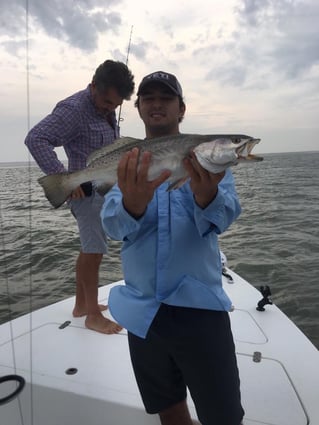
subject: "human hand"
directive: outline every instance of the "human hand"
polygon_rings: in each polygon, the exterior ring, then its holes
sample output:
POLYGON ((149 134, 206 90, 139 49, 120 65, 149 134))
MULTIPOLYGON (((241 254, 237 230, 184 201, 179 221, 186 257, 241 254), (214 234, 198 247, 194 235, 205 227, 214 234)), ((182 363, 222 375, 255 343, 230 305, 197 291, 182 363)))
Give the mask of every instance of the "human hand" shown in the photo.
POLYGON ((218 190, 218 183, 221 181, 225 174, 225 170, 224 172, 214 174, 209 172, 202 167, 198 161, 195 154, 192 152, 189 158, 184 159, 184 165, 190 177, 190 187, 193 192, 196 203, 202 208, 205 208, 213 201, 217 194, 218 190))
POLYGON ((69 199, 75 200, 78 199, 85 198, 85 194, 82 189, 81 186, 78 186, 78 187, 74 189, 70 195, 69 199))
POLYGON ((138 148, 133 148, 132 150, 124 154, 119 162, 117 174, 118 178, 118 184, 123 196, 123 203, 124 207, 133 217, 138 218, 144 214, 148 204, 153 198, 155 190, 170 176, 171 172, 167 170, 163 171, 158 178, 151 181, 148 180, 148 172, 151 161, 151 152, 144 152, 139 162, 140 153, 138 148))

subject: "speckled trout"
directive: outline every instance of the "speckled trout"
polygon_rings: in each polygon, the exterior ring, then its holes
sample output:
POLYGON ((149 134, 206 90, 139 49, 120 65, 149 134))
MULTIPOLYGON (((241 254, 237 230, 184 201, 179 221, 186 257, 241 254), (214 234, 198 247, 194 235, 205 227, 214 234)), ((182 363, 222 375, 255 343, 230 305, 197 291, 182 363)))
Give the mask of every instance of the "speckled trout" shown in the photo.
POLYGON ((117 169, 119 161, 124 153, 131 150, 135 147, 139 148, 140 152, 148 151, 152 154, 148 177, 150 181, 159 176, 163 170, 170 170, 172 175, 168 178, 170 185, 168 190, 172 190, 181 186, 187 179, 187 173, 183 165, 183 159, 189 156, 192 151, 203 168, 212 173, 220 173, 229 167, 244 161, 259 161, 264 159, 251 153, 254 146, 261 140, 245 135, 213 135, 180 134, 150 139, 139 139, 128 137, 120 138, 113 143, 93 152, 88 158, 86 168, 75 172, 55 174, 41 177, 38 181, 43 188, 47 198, 54 208, 58 208, 68 199, 75 188, 86 182, 91 182, 99 194, 103 195, 117 182, 117 169))

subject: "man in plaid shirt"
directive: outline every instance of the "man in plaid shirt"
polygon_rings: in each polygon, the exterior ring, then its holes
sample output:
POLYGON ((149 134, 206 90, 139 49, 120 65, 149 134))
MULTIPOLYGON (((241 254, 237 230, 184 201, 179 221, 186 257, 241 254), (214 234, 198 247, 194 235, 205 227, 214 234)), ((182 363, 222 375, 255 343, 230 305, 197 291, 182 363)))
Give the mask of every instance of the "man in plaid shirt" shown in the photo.
MULTIPOLYGON (((96 69, 91 83, 86 88, 59 102, 50 114, 32 128, 25 139, 25 143, 36 162, 45 174, 53 174, 66 172, 64 165, 58 158, 54 150, 57 147, 62 146, 68 158, 68 172, 85 168, 87 158, 91 152, 104 146, 113 143, 119 136, 119 128, 117 124, 115 110, 124 100, 129 100, 134 90, 134 76, 124 63, 107 60, 96 69)), ((98 279, 99 269, 103 255, 107 252, 107 241, 100 220, 100 210, 104 200, 94 189, 91 182, 86 182, 72 192, 69 202, 72 213, 76 218, 79 229, 81 244, 81 249, 76 264, 76 299, 73 313, 73 317, 87 316, 85 323, 88 328, 103 333, 110 334, 119 332, 122 328, 117 324, 104 317, 101 311, 108 307, 98 304, 98 279)))

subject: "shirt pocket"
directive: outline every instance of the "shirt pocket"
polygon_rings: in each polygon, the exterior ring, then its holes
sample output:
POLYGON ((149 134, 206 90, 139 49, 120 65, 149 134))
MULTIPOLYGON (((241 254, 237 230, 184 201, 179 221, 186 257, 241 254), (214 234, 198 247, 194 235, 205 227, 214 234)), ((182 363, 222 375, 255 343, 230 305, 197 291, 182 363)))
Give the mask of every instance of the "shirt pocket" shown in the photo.
POLYGON ((88 138, 90 141, 90 146, 93 148, 99 148, 105 146, 105 145, 113 143, 113 142, 115 138, 115 132, 113 128, 106 122, 101 122, 99 123, 93 123, 89 124, 89 134, 88 138))

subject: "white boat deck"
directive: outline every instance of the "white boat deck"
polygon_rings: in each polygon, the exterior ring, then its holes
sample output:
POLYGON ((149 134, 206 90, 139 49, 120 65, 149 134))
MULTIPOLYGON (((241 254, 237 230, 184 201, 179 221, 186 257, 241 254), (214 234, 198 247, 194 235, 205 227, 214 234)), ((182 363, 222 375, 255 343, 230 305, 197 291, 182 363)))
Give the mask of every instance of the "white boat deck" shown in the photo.
MULTIPOLYGON (((9 323, 0 326, 0 376, 16 373, 24 377, 28 383, 19 397, 0 407, 1 425, 146 425, 159 424, 158 417, 145 414, 131 368, 125 330, 116 335, 104 335, 85 329, 84 318, 73 318, 71 314, 74 301, 73 297, 34 312, 31 316, 23 316, 9 323), (70 321, 62 330, 60 326, 70 321)), ((235 282, 230 285, 224 277, 224 285, 236 309, 231 314, 231 319, 241 380, 242 401, 246 412, 244 425, 319 425, 319 352, 296 326, 275 305, 267 305, 265 312, 258 312, 255 306, 262 297, 260 293, 236 274, 228 270, 235 282)), ((0 384, 0 398, 8 395, 15 388, 13 383, 0 384)), ((110 285, 99 288, 99 299, 101 303, 107 303, 110 285)), ((197 415, 189 397, 190 408, 194 419, 197 415)), ((209 328, 206 335, 209 339, 209 328)))

